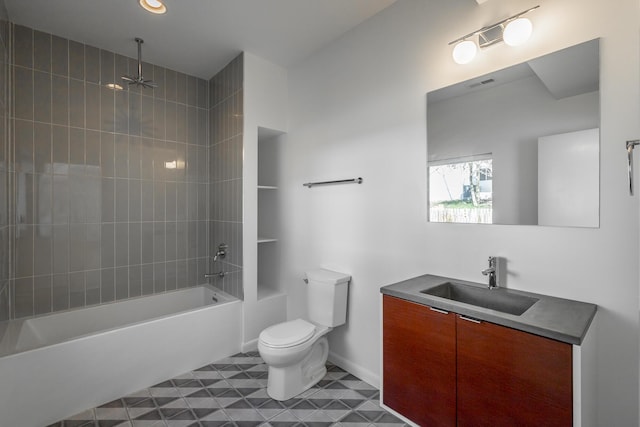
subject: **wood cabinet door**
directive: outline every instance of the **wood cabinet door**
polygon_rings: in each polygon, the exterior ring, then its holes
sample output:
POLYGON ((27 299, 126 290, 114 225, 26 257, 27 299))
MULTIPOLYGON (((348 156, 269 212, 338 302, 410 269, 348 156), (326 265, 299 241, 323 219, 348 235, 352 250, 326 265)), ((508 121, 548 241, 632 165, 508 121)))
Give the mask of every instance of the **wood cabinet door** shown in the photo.
POLYGON ((383 298, 383 403, 421 426, 455 426, 456 414, 456 335, 455 314, 432 310, 428 307, 386 295, 383 298))
POLYGON ((524 427, 529 426, 561 426, 570 427, 572 423, 572 345, 485 322, 475 323, 457 316, 457 402, 458 426, 524 427))

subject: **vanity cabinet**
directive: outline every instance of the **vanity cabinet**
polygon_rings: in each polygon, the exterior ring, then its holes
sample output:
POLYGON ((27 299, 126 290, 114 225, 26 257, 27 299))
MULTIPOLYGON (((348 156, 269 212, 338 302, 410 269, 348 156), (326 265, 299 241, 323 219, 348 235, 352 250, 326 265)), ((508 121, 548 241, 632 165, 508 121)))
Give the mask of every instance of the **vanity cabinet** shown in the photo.
POLYGON ((456 321, 455 314, 432 310, 425 306, 392 297, 384 296, 383 349, 384 371, 383 381, 384 402, 387 406, 422 426, 455 426, 456 414, 456 321))
POLYGON ((457 357, 457 426, 572 426, 572 345, 483 321, 479 322, 456 315, 457 357))
POLYGON ((572 345, 483 321, 479 321, 384 294, 383 302, 383 404, 421 426, 572 426, 572 345))

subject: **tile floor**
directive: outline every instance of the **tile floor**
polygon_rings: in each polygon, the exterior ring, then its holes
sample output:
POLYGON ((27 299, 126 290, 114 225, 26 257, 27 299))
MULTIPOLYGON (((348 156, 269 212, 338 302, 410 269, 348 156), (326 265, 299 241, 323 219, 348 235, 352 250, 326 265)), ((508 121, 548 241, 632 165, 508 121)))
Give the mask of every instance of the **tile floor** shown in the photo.
POLYGON ((285 427, 312 427, 331 426, 362 427, 373 426, 394 427, 407 425, 379 407, 379 390, 331 363, 327 364, 328 372, 319 383, 299 396, 283 402, 272 400, 266 393, 267 367, 256 351, 233 356, 85 412, 54 424, 48 427, 206 427, 231 426, 244 427, 262 426, 285 427))

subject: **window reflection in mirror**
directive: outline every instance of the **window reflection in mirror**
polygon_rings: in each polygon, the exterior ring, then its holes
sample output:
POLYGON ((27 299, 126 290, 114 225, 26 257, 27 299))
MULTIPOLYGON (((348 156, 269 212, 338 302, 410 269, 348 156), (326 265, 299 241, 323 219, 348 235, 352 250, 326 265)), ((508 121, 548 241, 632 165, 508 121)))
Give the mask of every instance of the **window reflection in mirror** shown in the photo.
POLYGON ((493 164, 491 154, 485 155, 429 162, 429 221, 436 222, 481 223, 492 224, 492 204, 493 192, 492 188, 493 170, 493 164))

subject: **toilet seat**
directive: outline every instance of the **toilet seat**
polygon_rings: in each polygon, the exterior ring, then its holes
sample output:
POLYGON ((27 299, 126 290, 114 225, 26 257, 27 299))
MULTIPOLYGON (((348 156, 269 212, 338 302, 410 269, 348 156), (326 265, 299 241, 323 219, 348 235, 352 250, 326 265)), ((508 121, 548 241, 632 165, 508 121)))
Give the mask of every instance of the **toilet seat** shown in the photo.
POLYGON ((304 343, 313 337, 316 327, 312 324, 302 319, 298 319, 281 323, 267 328, 260 333, 259 339, 263 344, 273 348, 283 348, 292 347, 304 343))

